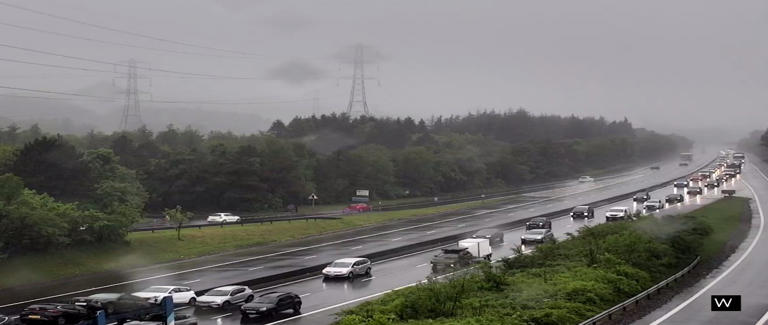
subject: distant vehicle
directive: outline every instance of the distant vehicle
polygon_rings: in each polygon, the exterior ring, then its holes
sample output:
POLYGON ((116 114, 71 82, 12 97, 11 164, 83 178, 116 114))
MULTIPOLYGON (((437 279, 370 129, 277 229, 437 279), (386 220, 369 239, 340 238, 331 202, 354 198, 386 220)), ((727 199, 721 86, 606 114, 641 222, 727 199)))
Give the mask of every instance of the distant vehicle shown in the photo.
POLYGON ((607 222, 623 220, 626 220, 630 218, 630 212, 629 208, 625 207, 611 207, 606 213, 605 217, 607 222))
POLYGON ((580 176, 578 180, 579 182, 584 183, 590 182, 594 182, 594 178, 593 178, 589 176, 580 176))
POLYGON ((677 203, 684 202, 684 196, 681 194, 670 194, 665 197, 665 201, 668 203, 673 204, 677 203))
POLYGON ((572 209, 572 210, 570 214, 571 218, 583 218, 592 219, 595 217, 594 214, 594 210, 595 209, 590 206, 577 206, 572 209))
POLYGON ((504 243, 504 234, 501 230, 493 228, 485 229, 480 230, 474 234, 471 238, 484 238, 489 240, 491 246, 500 245, 504 243))
POLYGON ((130 294, 118 293, 100 293, 85 297, 77 297, 72 299, 72 303, 92 311, 103 310, 108 315, 132 312, 133 313, 139 313, 144 310, 147 315, 159 308, 156 304, 148 302, 146 298, 135 296, 130 294))
POLYGON ((245 304, 240 308, 243 319, 258 317, 265 317, 273 318, 279 313, 286 311, 291 311, 295 314, 299 314, 302 305, 302 301, 299 295, 291 292, 268 292, 256 297, 252 302, 245 304))
POLYGON ((738 152, 736 152, 732 154, 733 160, 742 161, 742 162, 745 161, 746 158, 744 153, 738 152))
POLYGON ((700 176, 698 174, 694 174, 689 177, 689 181, 692 182, 698 182, 702 180, 700 176))
POLYGON ((478 262, 489 260, 492 254, 490 243, 487 239, 466 239, 461 241, 456 245, 442 249, 440 254, 434 256, 431 261, 432 273, 438 273, 447 270, 465 267, 478 262), (466 242, 469 240, 476 242, 466 242))
POLYGON ((652 166, 651 165, 650 170, 659 170, 662 168, 659 166, 652 166))
POLYGON ((711 189, 714 188, 718 188, 720 185, 719 181, 715 179, 710 179, 712 180, 708 180, 705 185, 706 187, 711 189))
POLYGON ((681 162, 689 162, 693 161, 693 153, 689 153, 687 152, 685 153, 680 153, 679 157, 680 157, 681 162))
POLYGON ((228 213, 216 213, 207 217, 207 222, 212 223, 228 223, 239 222, 241 221, 241 217, 233 215, 234 214, 228 213))
POLYGON ((687 180, 683 179, 679 179, 681 180, 678 180, 673 183, 673 187, 678 188, 684 188, 688 186, 689 185, 687 180))
POLYGON ((529 220, 526 224, 526 230, 537 229, 551 229, 551 221, 544 217, 536 217, 529 220))
POLYGON ((372 268, 370 260, 363 258, 345 258, 334 261, 321 271, 325 279, 332 278, 337 278, 341 277, 350 279, 357 275, 365 275, 367 276, 371 274, 372 268))
POLYGON ((700 178, 700 180, 705 180, 710 178, 711 173, 708 171, 700 171, 698 174, 700 178))
POLYGON ((638 202, 642 203, 646 201, 651 199, 649 192, 645 191, 644 192, 640 192, 634 195, 632 199, 634 202, 638 202))
POLYGON ((652 211, 659 210, 664 208, 664 204, 665 203, 660 200, 649 200, 643 203, 643 207, 645 210, 652 211))
POLYGON ((226 286, 213 289, 198 297, 196 305, 198 306, 214 308, 227 308, 234 304, 242 302, 249 303, 254 299, 254 294, 252 290, 245 286, 234 285, 232 286, 226 286))
POLYGON ((345 213, 355 213, 368 212, 372 211, 372 210, 371 206, 365 203, 355 203, 347 206, 343 211, 345 213))
MULTIPOLYGON (((125 325, 158 325, 162 324, 166 321, 166 317, 161 313, 156 313, 149 315, 140 321, 130 321, 125 323, 125 325)), ((198 319, 193 316, 189 314, 181 314, 175 311, 174 316, 174 325, 198 325, 198 319)))
POLYGON ((678 166, 682 167, 685 166, 689 166, 689 163, 687 162, 680 162, 679 161, 678 166))
POLYGON ((726 168, 733 170, 736 174, 740 174, 741 173, 742 165, 736 162, 729 162, 726 166, 726 168))
POLYGON ((195 292, 188 287, 172 286, 152 286, 132 294, 136 296, 146 298, 151 302, 156 303, 160 303, 163 297, 167 296, 171 296, 174 304, 187 304, 194 305, 197 299, 195 292))
POLYGON ((531 243, 532 242, 539 243, 543 243, 549 241, 554 241, 554 235, 550 229, 532 229, 525 232, 521 237, 521 244, 531 243))
POLYGON ((695 186, 693 187, 689 187, 686 192, 687 194, 692 195, 701 195, 703 194, 703 190, 701 187, 695 186))
POLYGON ((738 173, 736 169, 735 169, 728 168, 724 170, 723 175, 730 178, 735 178, 738 173))
MULTIPOLYGON (((83 307, 71 304, 55 303, 42 303, 31 305, 25 308, 19 315, 19 319, 22 324, 33 324, 48 323, 60 325, 67 324, 75 324, 80 322, 89 318, 89 312, 83 307)), ((4 316, 0 321, 7 322, 8 318, 4 316)))

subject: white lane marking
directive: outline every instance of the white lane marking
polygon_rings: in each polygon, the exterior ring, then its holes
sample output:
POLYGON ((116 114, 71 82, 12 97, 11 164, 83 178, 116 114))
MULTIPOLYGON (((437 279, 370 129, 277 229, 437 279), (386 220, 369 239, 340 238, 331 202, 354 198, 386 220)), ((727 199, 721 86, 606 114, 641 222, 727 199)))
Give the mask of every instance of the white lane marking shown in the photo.
POLYGON ((397 241, 401 239, 402 239, 402 237, 398 237, 391 240, 392 241, 397 241))
MULTIPOLYGON (((756 324, 757 325, 762 325, 766 324, 767 321, 768 323, 768 312, 766 312, 758 321, 756 324)), ((753 168, 759 172, 763 178, 767 180, 768 182, 768 176, 767 176, 761 171, 757 168, 753 166, 753 168)))
POLYGON ((31 302, 50 299, 113 287, 166 277, 224 266, 269 257, 336 244, 351 241, 383 235, 416 228, 463 219, 480 215, 488 214, 530 205, 596 190, 617 184, 630 181, 645 175, 637 175, 622 180, 579 191, 508 206, 496 209, 484 211, 467 215, 430 222, 391 230, 344 239, 303 247, 267 254, 245 258, 237 260, 209 265, 157 275, 84 289, 43 297, 36 298, 0 305, 0 308, 8 307, 31 302))
POLYGON ((306 260, 308 259, 311 259, 317 257, 316 255, 311 255, 313 256, 307 256, 302 258, 306 260))
POLYGON ((260 266, 256 267, 250 268, 247 270, 251 271, 264 268, 264 266, 260 266))
MULTIPOLYGON (((651 325, 657 325, 666 320, 684 308, 711 288, 732 271, 749 255, 760 239, 764 228, 764 216, 759 198, 753 188, 744 180, 744 184, 752 193, 756 202, 756 203, 760 217, 760 223, 757 235, 745 252, 738 260, 719 276, 691 297, 650 324, 651 325)), ((768 181, 768 180, 763 173, 763 177, 768 181)))
POLYGON ((183 282, 183 284, 188 284, 197 282, 201 281, 201 279, 198 279, 194 280, 183 282))
POLYGON ((427 231, 426 234, 431 234, 437 232, 434 230, 430 230, 432 231, 427 231))
POLYGON ((362 248, 364 246, 356 246, 354 247, 350 248, 353 250, 362 248))
POLYGON ((456 227, 463 227, 467 224, 459 224, 461 225, 457 225, 456 227))
POLYGON ((369 281, 373 279, 375 279, 375 277, 367 277, 369 278, 365 278, 360 281, 369 281))
POLYGON ((420 264, 416 266, 418 268, 423 267, 429 264, 427 263, 422 263, 424 264, 420 264))
POLYGON ((303 297, 311 295, 313 293, 307 293, 299 295, 299 297, 303 297))
POLYGON ((189 308, 192 306, 181 306, 183 307, 178 307, 173 310, 176 311, 177 311, 189 308))
POLYGON ((217 319, 228 316, 232 315, 234 313, 229 313, 225 314, 212 317, 209 319, 217 319))

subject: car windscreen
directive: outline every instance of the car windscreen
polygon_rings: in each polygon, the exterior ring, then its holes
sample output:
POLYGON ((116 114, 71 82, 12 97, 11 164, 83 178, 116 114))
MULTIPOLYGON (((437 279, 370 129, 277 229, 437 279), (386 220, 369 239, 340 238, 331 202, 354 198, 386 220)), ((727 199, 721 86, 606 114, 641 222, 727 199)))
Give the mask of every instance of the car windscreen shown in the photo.
POLYGON ((351 266, 353 264, 350 262, 343 262, 335 261, 329 265, 329 267, 340 268, 347 268, 351 266))
POLYGON ((265 296, 263 297, 258 297, 253 301, 256 303, 270 304, 274 304, 277 302, 277 298, 273 296, 265 296))
POLYGON ((526 233, 528 234, 532 234, 537 235, 544 234, 545 231, 543 230, 531 230, 526 233))
POLYGON ((588 210, 588 208, 584 206, 578 206, 573 209, 574 212, 584 212, 588 210))
POLYGON ((209 296, 229 296, 230 292, 230 290, 211 290, 204 295, 209 296))
POLYGON ((157 293, 164 293, 168 292, 169 288, 159 287, 150 287, 145 289, 140 291, 140 292, 157 293))
POLYGON ((624 209, 620 208, 613 208, 608 210, 610 211, 608 212, 624 212, 624 209))

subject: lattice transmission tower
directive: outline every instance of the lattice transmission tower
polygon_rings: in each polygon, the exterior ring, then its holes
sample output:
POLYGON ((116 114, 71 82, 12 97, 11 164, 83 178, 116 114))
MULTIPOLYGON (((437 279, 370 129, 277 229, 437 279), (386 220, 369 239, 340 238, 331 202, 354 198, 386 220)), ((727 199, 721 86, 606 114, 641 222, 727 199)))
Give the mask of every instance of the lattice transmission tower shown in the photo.
POLYGON ((366 80, 375 80, 377 79, 365 75, 365 65, 372 62, 370 58, 366 58, 365 52, 366 48, 364 45, 359 44, 354 47, 354 55, 351 63, 353 67, 353 71, 351 79, 351 86, 348 104, 346 109, 346 113, 351 116, 358 115, 371 115, 367 102, 366 87, 366 80))
MULTIPOLYGON (((126 61, 120 62, 119 65, 115 65, 115 72, 121 74, 114 79, 125 79, 124 100, 122 114, 119 128, 122 130, 134 130, 145 125, 141 115, 141 94, 149 94, 139 89, 140 79, 149 79, 148 77, 140 75, 138 72, 140 64, 145 64, 132 59, 126 61)), ((149 83, 151 88, 151 79, 149 83)))

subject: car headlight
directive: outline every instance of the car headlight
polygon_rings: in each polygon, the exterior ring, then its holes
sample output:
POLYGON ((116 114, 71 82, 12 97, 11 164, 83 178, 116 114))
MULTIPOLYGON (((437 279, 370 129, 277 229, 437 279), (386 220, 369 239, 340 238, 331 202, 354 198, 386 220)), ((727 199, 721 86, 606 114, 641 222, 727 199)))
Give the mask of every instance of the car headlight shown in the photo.
POLYGON ((261 311, 265 311, 268 309, 266 307, 262 307, 258 309, 261 311))

